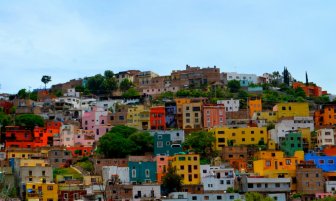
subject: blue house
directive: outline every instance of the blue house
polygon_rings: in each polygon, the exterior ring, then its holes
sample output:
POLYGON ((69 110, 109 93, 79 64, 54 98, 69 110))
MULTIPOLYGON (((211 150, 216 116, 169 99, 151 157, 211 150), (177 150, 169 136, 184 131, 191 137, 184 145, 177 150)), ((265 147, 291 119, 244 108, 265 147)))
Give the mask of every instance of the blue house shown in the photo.
POLYGON ((174 103, 168 102, 169 103, 165 103, 165 109, 166 117, 165 115, 166 127, 169 128, 175 128, 177 127, 176 114, 177 109, 175 101, 174 103))
POLYGON ((304 159, 305 157, 305 161, 314 161, 314 164, 315 162, 317 168, 321 168, 323 171, 324 172, 331 172, 336 171, 336 156, 329 156, 321 155, 317 155, 314 153, 306 153, 304 159))
POLYGON ((172 156, 177 153, 182 152, 182 147, 180 143, 174 143, 171 139, 171 135, 169 134, 157 133, 155 134, 154 135, 154 155, 161 155, 172 156))
POLYGON ((156 176, 157 172, 156 168, 157 168, 156 162, 151 161, 147 161, 143 162, 144 161, 138 162, 129 161, 128 164, 129 170, 129 174, 130 182, 134 184, 148 183, 152 183, 157 181, 156 176))

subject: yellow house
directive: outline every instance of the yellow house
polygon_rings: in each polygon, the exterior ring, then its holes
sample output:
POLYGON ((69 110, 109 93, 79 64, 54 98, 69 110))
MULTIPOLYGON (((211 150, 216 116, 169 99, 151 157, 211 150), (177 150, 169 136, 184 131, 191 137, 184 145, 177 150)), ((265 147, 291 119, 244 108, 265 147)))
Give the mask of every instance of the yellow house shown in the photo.
POLYGON ((26 166, 30 167, 39 166, 45 167, 46 166, 50 166, 49 162, 47 160, 41 159, 22 159, 19 161, 19 165, 20 167, 22 166, 26 166))
POLYGON ((296 165, 300 163, 300 161, 304 161, 304 152, 302 151, 296 151, 293 157, 286 157, 284 156, 284 152, 280 151, 272 151, 268 150, 270 151, 261 151, 257 153, 255 155, 258 160, 254 161, 253 163, 254 173, 260 176, 263 176, 271 178, 277 178, 281 177, 292 178, 292 184, 291 186, 292 190, 296 190, 296 165))
POLYGON ((198 154, 177 154, 172 157, 172 167, 176 168, 178 174, 182 176, 182 183, 185 184, 200 184, 200 158, 198 154))
POLYGON ((46 201, 57 201, 58 199, 58 185, 54 183, 27 183, 26 186, 26 200, 31 200, 31 201, 35 200, 46 201))
POLYGON ((133 127, 138 129, 141 130, 148 130, 150 127, 150 113, 149 109, 145 108, 145 106, 143 105, 134 105, 136 106, 131 106, 128 108, 127 117, 127 126, 133 127))
POLYGON ((309 107, 308 103, 304 102, 300 103, 301 102, 289 102, 287 103, 279 103, 273 107, 273 111, 276 111, 277 113, 278 119, 285 117, 294 117, 296 116, 305 117, 309 116, 309 107))
POLYGON ((254 112, 254 113, 252 117, 253 120, 265 120, 266 123, 276 123, 278 119, 277 118, 277 112, 273 111, 266 112, 266 111, 264 112, 254 112))
POLYGON ((202 102, 196 102, 194 103, 188 103, 184 104, 182 108, 183 114, 183 129, 198 129, 202 128, 202 102))
POLYGON ((227 128, 222 127, 220 128, 214 128, 209 130, 209 132, 213 132, 215 136, 216 139, 215 146, 217 150, 221 150, 223 146, 234 145, 247 145, 258 144, 262 141, 266 144, 268 140, 267 128, 265 127, 257 127, 235 128, 227 128))
POLYGON ((101 176, 85 176, 83 177, 84 185, 86 186, 90 186, 94 184, 103 184, 103 181, 101 176))
POLYGON ((34 148, 36 149, 28 148, 15 148, 11 147, 6 150, 8 159, 13 158, 25 159, 36 158, 47 158, 48 155, 47 155, 50 148, 34 148))

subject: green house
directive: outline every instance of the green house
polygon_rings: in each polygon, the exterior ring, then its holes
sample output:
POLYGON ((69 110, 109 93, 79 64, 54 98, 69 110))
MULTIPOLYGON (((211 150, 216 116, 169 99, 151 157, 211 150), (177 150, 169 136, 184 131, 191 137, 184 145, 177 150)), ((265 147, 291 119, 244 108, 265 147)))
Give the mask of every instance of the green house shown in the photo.
POLYGON ((292 133, 286 134, 285 138, 281 139, 280 145, 280 149, 285 152, 286 156, 294 156, 294 152, 297 151, 302 151, 303 149, 303 143, 302 134, 300 133, 294 132, 290 132, 292 133))

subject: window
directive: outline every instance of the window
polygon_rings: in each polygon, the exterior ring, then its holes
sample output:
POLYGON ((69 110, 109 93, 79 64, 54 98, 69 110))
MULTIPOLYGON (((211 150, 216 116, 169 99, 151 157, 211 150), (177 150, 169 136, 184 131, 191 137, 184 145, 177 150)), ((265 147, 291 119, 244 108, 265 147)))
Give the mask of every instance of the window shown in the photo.
POLYGON ((29 174, 29 176, 32 176, 32 171, 30 169, 29 174))
POLYGON ((198 166, 196 165, 194 165, 194 170, 197 170, 198 168, 198 166))
POLYGON ((217 198, 217 200, 221 200, 222 198, 222 196, 218 195, 217 198))
POLYGON ((245 142, 245 138, 242 138, 242 141, 245 142))
POLYGON ((234 195, 230 195, 229 199, 233 200, 234 199, 234 195))
POLYGON ((42 171, 42 176, 45 176, 45 171, 42 171))
POLYGON ((249 183, 248 186, 248 188, 253 188, 253 184, 251 183, 249 183))
POLYGON ((184 165, 181 165, 180 168, 180 170, 184 170, 184 165))
POLYGON ((192 200, 197 200, 197 196, 192 196, 192 200))
POLYGON ((224 180, 220 180, 220 184, 224 184, 224 180))
POLYGON ((230 180, 226 180, 226 184, 229 185, 231 184, 231 181, 230 180))
POLYGON ((286 159, 286 165, 291 165, 291 160, 290 159, 286 159))
POLYGON ((258 183, 257 186, 257 188, 261 188, 261 184, 258 183))
POLYGON ((64 199, 67 199, 68 197, 68 193, 64 193, 64 199))
POLYGON ((132 178, 135 178, 136 176, 136 171, 135 167, 133 167, 132 172, 132 178))
POLYGON ((48 190, 50 190, 48 191, 53 190, 53 186, 49 186, 48 184, 47 189, 48 190))
POLYGON ((319 164, 324 164, 324 160, 319 160, 319 164))
POLYGON ((279 188, 280 187, 280 183, 276 183, 275 186, 275 187, 279 188))
POLYGON ((146 178, 149 178, 150 176, 150 171, 151 170, 147 169, 145 171, 146 178))
POLYGON ((266 161, 266 166, 269 166, 267 167, 271 166, 271 161, 266 161))
POLYGON ((163 146, 163 142, 162 141, 158 141, 157 143, 157 147, 160 148, 164 147, 163 146))

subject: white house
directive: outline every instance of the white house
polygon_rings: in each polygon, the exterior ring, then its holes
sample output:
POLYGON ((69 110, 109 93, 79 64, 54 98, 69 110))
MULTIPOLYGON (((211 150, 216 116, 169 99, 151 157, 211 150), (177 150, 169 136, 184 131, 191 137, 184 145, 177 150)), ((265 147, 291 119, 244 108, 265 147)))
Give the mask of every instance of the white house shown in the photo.
POLYGON ((102 169, 102 175, 104 183, 105 183, 110 179, 112 178, 112 175, 118 175, 119 180, 121 183, 122 184, 128 184, 130 183, 129 172, 129 167, 125 167, 111 166, 103 166, 102 169))
POLYGON ((133 188, 133 193, 132 198, 133 196, 133 201, 138 201, 146 199, 153 199, 153 200, 162 198, 161 197, 161 190, 160 185, 150 184, 144 184, 140 185, 134 185, 133 188))
POLYGON ((210 167, 212 166, 205 165, 201 167, 201 181, 203 185, 204 191, 226 191, 229 187, 233 188, 234 186, 234 181, 235 177, 234 170, 233 168, 226 168, 218 166, 210 167))
POLYGON ((317 130, 317 142, 319 147, 326 145, 335 145, 335 140, 334 131, 333 129, 325 128, 323 129, 321 129, 317 130))
POLYGON ((225 111, 228 112, 235 112, 239 111, 239 109, 240 103, 238 99, 237 100, 235 99, 232 99, 228 100, 217 100, 217 104, 223 104, 225 108, 225 111))
POLYGON ((308 128, 311 130, 309 131, 314 131, 314 122, 313 117, 293 117, 291 118, 287 118, 283 119, 277 123, 275 125, 275 129, 270 130, 271 138, 277 143, 281 142, 280 141, 279 138, 284 138, 289 131, 295 131, 299 129, 300 128, 308 128))

